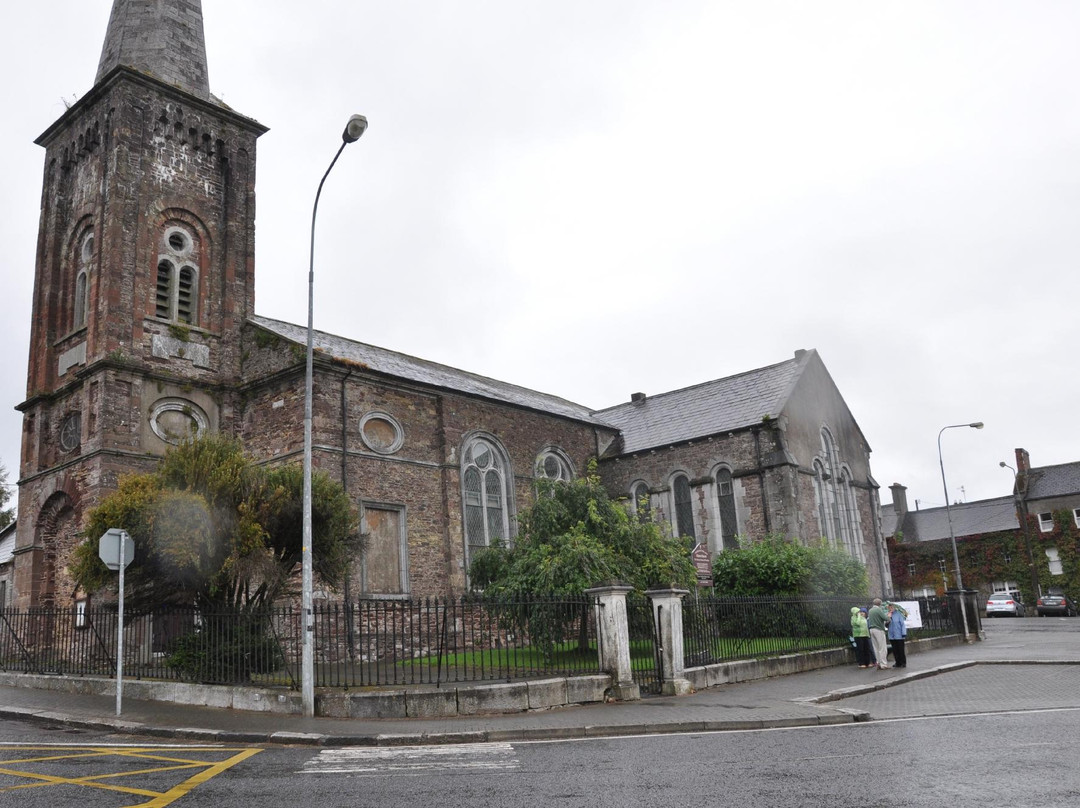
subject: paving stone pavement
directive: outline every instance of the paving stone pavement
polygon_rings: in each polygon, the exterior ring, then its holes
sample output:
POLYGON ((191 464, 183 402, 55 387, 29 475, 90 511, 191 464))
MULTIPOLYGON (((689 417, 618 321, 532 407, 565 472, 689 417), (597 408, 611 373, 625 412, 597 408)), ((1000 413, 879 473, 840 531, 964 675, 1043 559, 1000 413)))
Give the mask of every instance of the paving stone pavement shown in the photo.
POLYGON ((626 703, 582 705, 543 711, 436 719, 327 719, 198 707, 170 703, 125 700, 122 718, 115 717, 115 699, 110 696, 84 696, 18 687, 0 687, 0 716, 143 735, 225 742, 381 745, 497 741, 818 725, 909 716, 1080 707, 1080 618, 1053 620, 1028 619, 1012 621, 987 621, 983 641, 911 653, 906 670, 866 671, 850 665, 757 681, 715 687, 686 696, 650 698, 626 703))

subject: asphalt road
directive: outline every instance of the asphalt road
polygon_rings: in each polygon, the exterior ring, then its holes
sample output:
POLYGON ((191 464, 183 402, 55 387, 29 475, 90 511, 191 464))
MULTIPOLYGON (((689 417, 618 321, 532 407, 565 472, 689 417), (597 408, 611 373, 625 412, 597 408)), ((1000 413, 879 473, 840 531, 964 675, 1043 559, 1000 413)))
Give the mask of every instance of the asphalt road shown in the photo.
MULTIPOLYGON (((656 806, 822 807, 1007 806, 1014 808, 1080 805, 1080 681, 1077 666, 1008 665, 983 665, 906 684, 849 700, 872 714, 872 722, 825 727, 547 742, 387 748, 242 747, 174 747, 128 737, 0 721, 0 804, 23 808, 157 806, 232 808, 236 806, 340 806, 437 805, 441 808, 656 806)), ((1040 638, 1066 640, 1080 628, 1080 621, 1058 622, 1028 620, 988 626, 997 644, 1038 645, 1040 638)))

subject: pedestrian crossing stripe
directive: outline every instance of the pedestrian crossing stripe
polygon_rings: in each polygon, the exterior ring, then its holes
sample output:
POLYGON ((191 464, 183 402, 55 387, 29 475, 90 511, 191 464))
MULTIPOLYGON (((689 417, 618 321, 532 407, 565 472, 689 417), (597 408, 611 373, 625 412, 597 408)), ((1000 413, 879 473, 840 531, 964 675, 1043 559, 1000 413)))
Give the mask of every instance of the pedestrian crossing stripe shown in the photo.
POLYGON ((434 773, 481 771, 486 772, 511 770, 519 768, 520 764, 510 743, 469 744, 389 747, 353 747, 321 750, 319 754, 304 764, 301 774, 348 774, 365 776, 396 775, 424 775, 434 773))
POLYGON ((0 747, 0 775, 15 779, 14 785, 0 785, 0 794, 57 786, 71 786, 115 792, 146 798, 128 808, 164 808, 215 776, 262 751, 257 748, 187 747, 189 754, 183 754, 180 748, 97 746, 6 746, 0 747), (48 774, 44 769, 50 764, 76 760, 84 761, 99 759, 103 768, 108 769, 102 773, 76 777, 66 777, 48 774), (164 791, 158 791, 119 781, 129 778, 195 770, 194 774, 164 791), (148 765, 132 769, 118 767, 122 763, 127 764, 145 761, 148 765), (211 754, 219 759, 206 760, 211 754), (8 757, 12 752, 19 756, 8 757), (229 756, 220 759, 221 753, 229 756))

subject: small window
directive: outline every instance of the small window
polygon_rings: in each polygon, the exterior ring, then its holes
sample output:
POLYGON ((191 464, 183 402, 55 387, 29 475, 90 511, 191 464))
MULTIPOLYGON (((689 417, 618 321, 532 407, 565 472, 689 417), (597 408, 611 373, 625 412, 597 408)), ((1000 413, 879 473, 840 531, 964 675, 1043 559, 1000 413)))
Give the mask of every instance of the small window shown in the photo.
POLYGON ((79 272, 76 279, 74 317, 74 326, 76 329, 81 328, 86 325, 87 315, 86 305, 87 301, 87 272, 84 270, 79 272))
POLYGON ((1080 527, 1080 508, 1074 508, 1073 510, 1074 524, 1078 527, 1080 527))
POLYGON ((534 476, 538 479, 544 479, 560 481, 570 481, 573 475, 568 460, 559 452, 552 448, 541 453, 537 458, 534 469, 534 476))
POLYGON ((77 448, 81 442, 81 418, 80 413, 76 412, 67 415, 61 423, 60 429, 59 442, 61 450, 65 452, 70 452, 77 448))
POLYGON ((912 562, 908 564, 908 572, 909 576, 914 577, 916 574, 916 563, 912 562))
POLYGON ((651 513, 650 494, 648 484, 642 481, 635 484, 631 490, 631 498, 634 511, 637 515, 639 521, 644 522, 651 519, 651 513))
POLYGON ((403 430, 398 421, 388 414, 381 412, 369 412, 361 419, 360 426, 361 439, 368 448, 380 454, 392 454, 396 452, 402 447, 404 440, 403 430))
POLYGON ((87 618, 86 614, 87 610, 87 603, 86 599, 80 599, 75 602, 75 628, 87 628, 87 618))
POLYGON ((165 319, 171 319, 171 305, 173 268, 172 263, 164 259, 159 261, 157 278, 155 316, 165 319))
POLYGON ((180 269, 179 275, 177 299, 177 311, 176 320, 189 325, 193 322, 193 294, 194 270, 190 267, 185 266, 180 269))
POLYGON ((1050 532, 1053 530, 1054 526, 1053 516, 1051 512, 1045 512, 1038 515, 1040 531, 1043 532, 1050 532))
POLYGON ((1063 565, 1056 547, 1044 549, 1048 560, 1049 570, 1051 575, 1063 575, 1063 565))

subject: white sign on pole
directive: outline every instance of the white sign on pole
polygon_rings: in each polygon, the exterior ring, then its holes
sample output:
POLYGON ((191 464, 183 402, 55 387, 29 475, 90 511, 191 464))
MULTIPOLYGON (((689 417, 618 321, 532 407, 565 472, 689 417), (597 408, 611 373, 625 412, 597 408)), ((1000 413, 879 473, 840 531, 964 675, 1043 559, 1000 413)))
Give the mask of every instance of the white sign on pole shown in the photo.
POLYGON ((106 531, 99 539, 99 556, 109 569, 115 571, 121 569, 121 564, 128 565, 134 558, 134 543, 126 531, 114 528, 106 531))
POLYGON ((134 543, 126 531, 114 528, 108 530, 99 538, 99 557, 110 569, 119 571, 118 592, 117 666, 116 681, 116 716, 121 715, 122 703, 123 669, 124 609, 124 575, 126 566, 134 559, 134 543))

